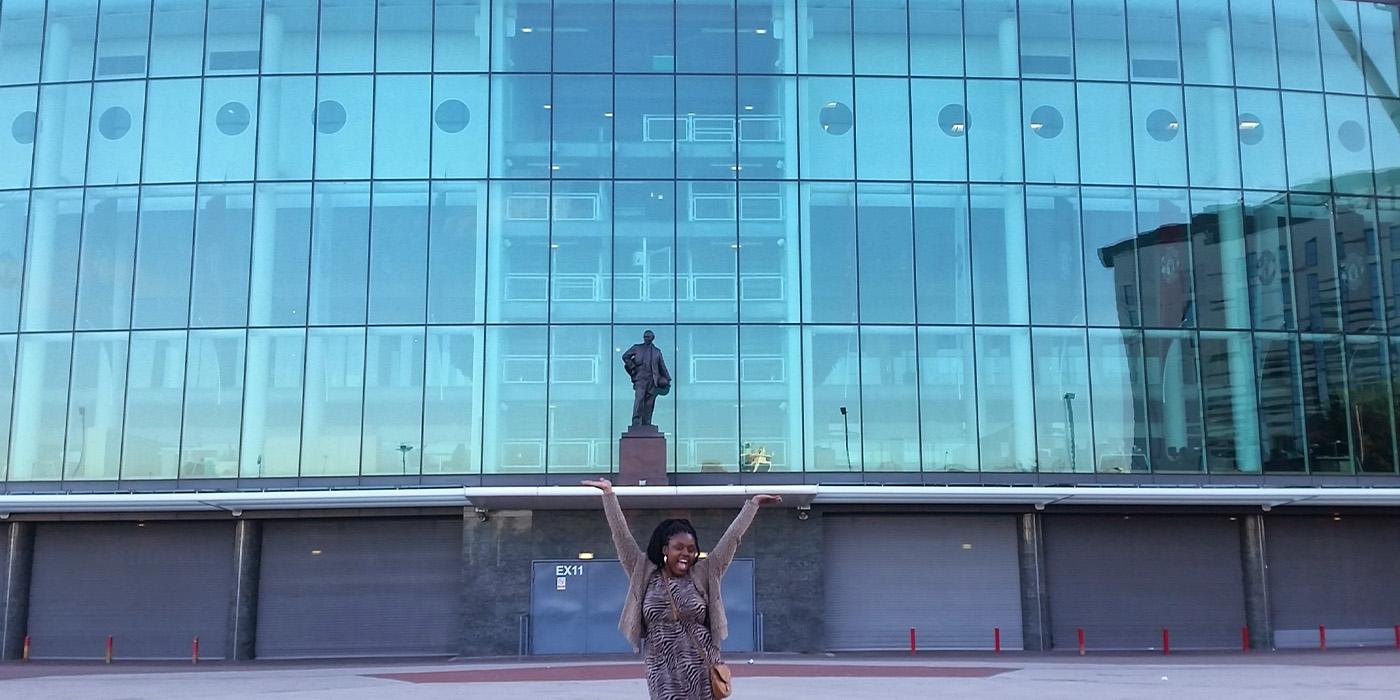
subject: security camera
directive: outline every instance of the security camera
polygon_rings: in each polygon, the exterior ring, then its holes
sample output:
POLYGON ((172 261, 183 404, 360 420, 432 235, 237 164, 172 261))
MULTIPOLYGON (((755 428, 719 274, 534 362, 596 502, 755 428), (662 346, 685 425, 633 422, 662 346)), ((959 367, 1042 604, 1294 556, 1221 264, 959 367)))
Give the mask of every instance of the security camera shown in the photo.
POLYGON ((809 519, 811 509, 810 505, 805 505, 803 506, 798 506, 797 511, 797 518, 801 521, 805 521, 809 519))
POLYGON ((478 520, 482 522, 486 522, 488 518, 488 513, 487 509, 483 508, 476 508, 475 511, 478 520))

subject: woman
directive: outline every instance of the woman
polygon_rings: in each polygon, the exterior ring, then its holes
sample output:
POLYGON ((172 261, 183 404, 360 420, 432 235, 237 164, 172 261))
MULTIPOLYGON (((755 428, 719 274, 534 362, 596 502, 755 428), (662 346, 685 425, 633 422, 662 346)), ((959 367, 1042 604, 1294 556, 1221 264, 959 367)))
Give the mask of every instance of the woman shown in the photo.
POLYGON ((609 480, 603 479, 581 482, 602 491, 606 516, 619 558, 629 578, 628 594, 623 606, 618 628, 636 650, 644 636, 648 687, 652 700, 711 700, 709 667, 720 660, 719 644, 727 635, 727 624, 719 582, 734 556, 741 538, 752 523, 759 506, 782 501, 778 495, 757 495, 750 499, 706 558, 700 560, 697 534, 688 520, 667 519, 658 524, 644 553, 633 538, 609 480))

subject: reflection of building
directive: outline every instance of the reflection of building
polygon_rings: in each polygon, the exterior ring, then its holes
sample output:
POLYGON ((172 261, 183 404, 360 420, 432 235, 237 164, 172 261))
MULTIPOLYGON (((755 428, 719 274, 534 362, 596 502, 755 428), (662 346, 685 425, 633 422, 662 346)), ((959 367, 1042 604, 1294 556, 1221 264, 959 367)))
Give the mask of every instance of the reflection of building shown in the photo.
POLYGON ((0 512, 6 609, 0 657, 27 631, 39 656, 88 655, 87 627, 107 627, 133 655, 183 654, 189 636, 225 639, 233 656, 515 652, 530 636, 530 564, 605 549, 593 502, 545 488, 612 471, 631 400, 617 355, 652 328, 677 380, 657 411, 678 493, 648 507, 691 510, 709 538, 744 490, 786 486, 805 519, 768 514, 748 542, 770 650, 886 648, 911 624, 937 647, 983 646, 988 626, 1035 649, 1062 643, 1080 625, 1105 644, 1141 648, 1170 625, 1182 646, 1232 645, 1245 622, 1268 644, 1322 622, 1364 641, 1400 618, 1389 589, 1312 576, 1391 558, 1398 495, 1395 437, 1400 317, 1400 80, 1394 3, 1131 0, 676 0, 4 0, 0 5, 0 512))

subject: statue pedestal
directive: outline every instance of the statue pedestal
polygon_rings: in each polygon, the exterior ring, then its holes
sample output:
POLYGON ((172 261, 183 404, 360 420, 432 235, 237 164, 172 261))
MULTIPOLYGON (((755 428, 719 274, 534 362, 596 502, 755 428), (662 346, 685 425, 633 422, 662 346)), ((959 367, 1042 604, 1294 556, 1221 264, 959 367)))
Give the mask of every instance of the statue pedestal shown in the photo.
POLYGON ((618 485, 629 486, 639 485, 648 486, 668 486, 668 478, 666 466, 666 439, 655 425, 639 425, 630 427, 620 438, 618 485))

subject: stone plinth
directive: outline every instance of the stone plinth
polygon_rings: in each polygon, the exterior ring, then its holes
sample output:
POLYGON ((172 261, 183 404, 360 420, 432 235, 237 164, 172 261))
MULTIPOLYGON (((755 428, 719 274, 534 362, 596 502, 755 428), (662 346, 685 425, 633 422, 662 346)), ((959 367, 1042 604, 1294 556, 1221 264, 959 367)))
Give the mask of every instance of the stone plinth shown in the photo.
POLYGON ((636 485, 668 486, 666 463, 667 446, 664 436, 655 425, 633 425, 621 436, 617 485, 631 486, 636 485))

